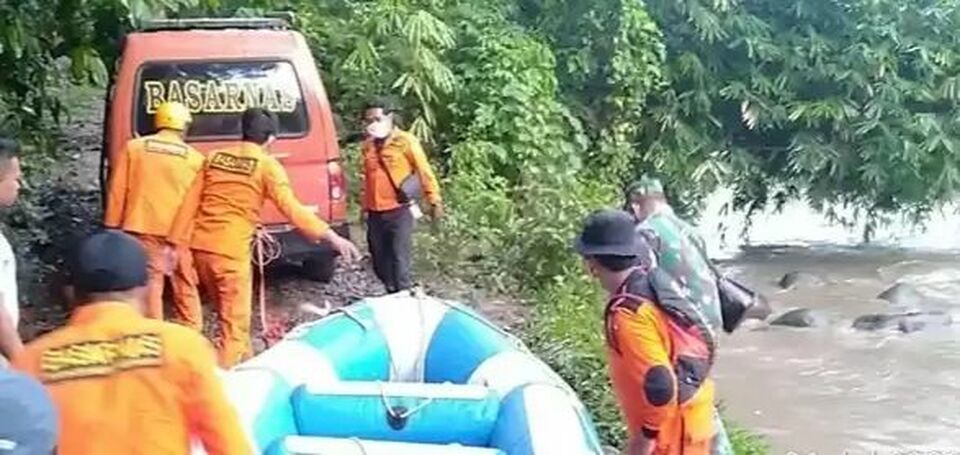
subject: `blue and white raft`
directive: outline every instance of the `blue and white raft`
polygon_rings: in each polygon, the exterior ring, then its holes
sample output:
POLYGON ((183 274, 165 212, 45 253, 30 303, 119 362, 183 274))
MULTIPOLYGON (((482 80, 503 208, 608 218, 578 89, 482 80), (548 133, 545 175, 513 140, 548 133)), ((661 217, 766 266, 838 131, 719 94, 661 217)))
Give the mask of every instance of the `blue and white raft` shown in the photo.
POLYGON ((228 394, 235 405, 256 453, 318 455, 556 455, 603 454, 590 416, 571 388, 548 366, 527 351, 521 343, 466 306, 421 295, 402 293, 364 300, 311 323, 300 325, 272 348, 224 373, 224 379, 228 394))

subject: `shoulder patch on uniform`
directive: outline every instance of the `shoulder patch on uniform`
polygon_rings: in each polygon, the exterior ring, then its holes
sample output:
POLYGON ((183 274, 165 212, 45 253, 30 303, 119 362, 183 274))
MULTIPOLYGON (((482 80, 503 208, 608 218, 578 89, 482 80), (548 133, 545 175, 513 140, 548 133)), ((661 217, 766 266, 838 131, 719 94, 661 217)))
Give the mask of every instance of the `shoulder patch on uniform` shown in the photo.
POLYGON ((256 168, 259 160, 255 158, 238 156, 224 152, 218 152, 211 158, 210 167, 216 169, 243 175, 252 175, 256 168))
POLYGON ((151 139, 146 139, 144 147, 145 152, 158 153, 177 156, 186 157, 189 149, 186 145, 151 139))
MULTIPOLYGON (((656 407, 665 406, 671 402, 675 393, 675 377, 667 366, 663 365, 656 365, 647 371, 644 376, 643 391, 647 402, 656 407)), ((680 378, 681 380, 686 378, 680 378)))
POLYGON ((163 341, 158 333, 144 333, 125 336, 108 340, 80 342, 50 349, 42 353, 40 364, 40 377, 45 382, 49 382, 107 375, 126 370, 144 367, 155 367, 162 364, 163 348, 163 341))

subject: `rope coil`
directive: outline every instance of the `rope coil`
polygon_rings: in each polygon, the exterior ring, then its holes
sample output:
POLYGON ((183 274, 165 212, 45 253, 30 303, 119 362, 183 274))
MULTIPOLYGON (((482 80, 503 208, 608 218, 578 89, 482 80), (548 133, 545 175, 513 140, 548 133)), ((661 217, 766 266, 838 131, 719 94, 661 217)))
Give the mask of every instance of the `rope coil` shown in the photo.
POLYGON ((269 347, 281 338, 283 330, 268 325, 266 310, 267 299, 266 294, 266 279, 265 270, 266 266, 282 257, 282 245, 277 238, 265 230, 261 225, 257 227, 253 241, 254 254, 252 260, 253 264, 257 267, 259 274, 258 292, 259 306, 259 316, 261 327, 261 337, 265 343, 269 347))

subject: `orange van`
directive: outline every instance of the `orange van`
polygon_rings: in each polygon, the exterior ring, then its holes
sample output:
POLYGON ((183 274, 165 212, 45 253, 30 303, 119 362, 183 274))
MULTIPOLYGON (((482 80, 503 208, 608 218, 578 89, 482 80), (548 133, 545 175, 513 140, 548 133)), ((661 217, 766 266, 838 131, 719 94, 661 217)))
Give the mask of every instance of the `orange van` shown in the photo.
MULTIPOLYGON (((347 189, 333 116, 321 79, 305 39, 283 19, 265 18, 233 18, 229 19, 194 19, 153 21, 126 35, 121 43, 119 59, 108 89, 100 179, 101 189, 105 188, 111 159, 121 152, 128 139, 153 133, 153 115, 158 105, 167 100, 181 101, 188 106, 195 118, 185 140, 202 152, 234 145, 241 139, 240 116, 247 107, 264 107, 278 114, 280 126, 279 138, 271 147, 271 152, 285 168, 297 197, 343 236, 349 238, 347 219, 347 189)), ((325 244, 314 245, 299 235, 271 203, 262 212, 263 226, 280 241, 284 259, 302 264, 306 276, 321 281, 330 281, 335 271, 335 256, 325 244)))

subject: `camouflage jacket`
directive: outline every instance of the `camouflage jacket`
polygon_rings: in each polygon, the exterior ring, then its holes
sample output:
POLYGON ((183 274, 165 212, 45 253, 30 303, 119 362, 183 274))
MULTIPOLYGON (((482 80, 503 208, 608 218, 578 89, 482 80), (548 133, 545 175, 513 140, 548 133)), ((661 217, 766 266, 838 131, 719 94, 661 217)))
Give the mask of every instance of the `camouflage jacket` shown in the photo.
POLYGON ((646 237, 656 255, 657 266, 661 268, 674 278, 680 286, 689 292, 690 300, 698 304, 698 309, 715 332, 722 328, 722 320, 716 278, 705 254, 706 249, 704 240, 690 224, 681 219, 669 207, 656 213, 637 225, 638 233, 646 237))

